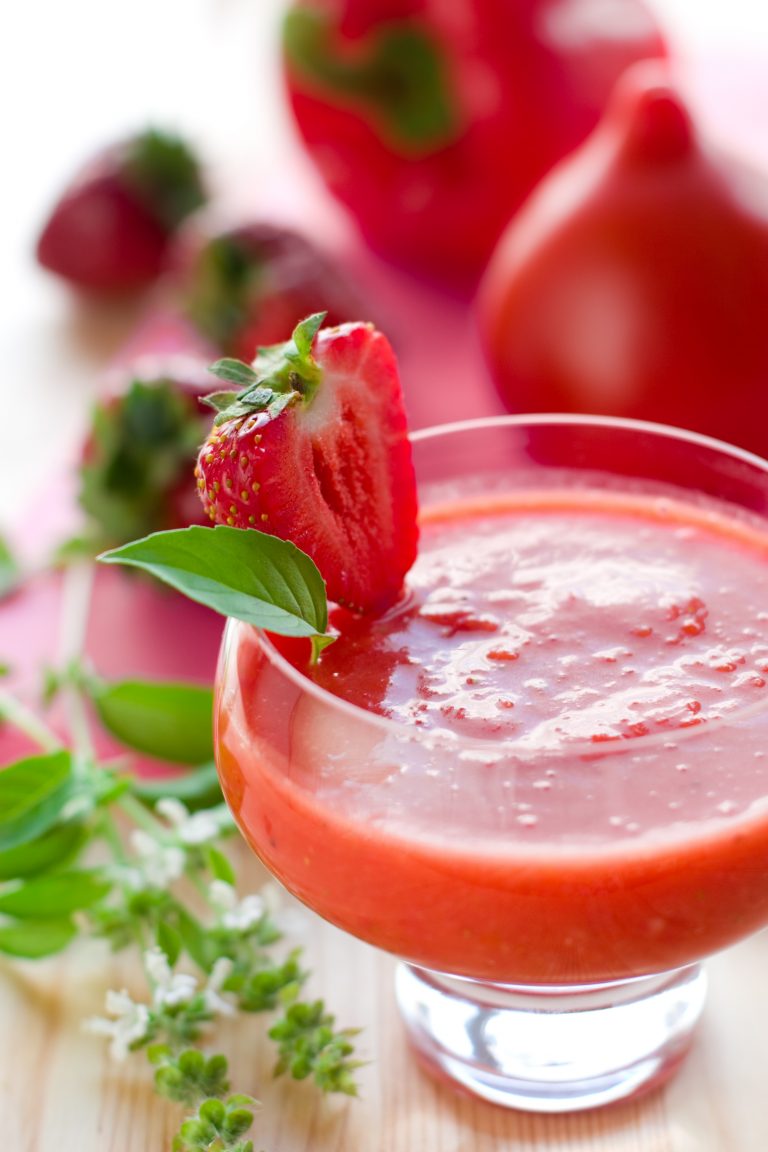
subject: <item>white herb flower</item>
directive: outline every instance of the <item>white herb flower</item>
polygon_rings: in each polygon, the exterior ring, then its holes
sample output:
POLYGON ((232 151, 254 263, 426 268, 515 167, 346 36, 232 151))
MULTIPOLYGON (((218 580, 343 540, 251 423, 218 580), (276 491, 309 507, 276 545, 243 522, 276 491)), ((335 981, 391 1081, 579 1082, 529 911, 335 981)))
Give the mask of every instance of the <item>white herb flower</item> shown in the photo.
POLYGON ((305 937, 309 930, 309 922, 307 910, 291 897, 286 898, 286 891, 280 884, 273 880, 269 880, 260 888, 260 894, 263 900, 265 912, 279 932, 289 937, 305 937))
POLYGON ((209 897, 220 911, 220 922, 224 927, 235 931, 246 932, 260 920, 265 912, 264 900, 257 894, 246 895, 242 900, 238 900, 234 887, 225 881, 216 879, 209 885, 209 897))
POLYGON ((106 995, 106 1010, 113 1019, 101 1017, 93 1017, 84 1021, 83 1026, 85 1030, 93 1034, 102 1035, 111 1037, 110 1054, 116 1060, 124 1060, 131 1050, 132 1045, 146 1038, 150 1021, 150 1011, 145 1004, 134 1002, 126 991, 118 991, 109 990, 106 995))
POLYGON ((146 885, 146 881, 143 873, 141 869, 130 865, 118 864, 113 864, 105 867, 105 871, 114 883, 135 892, 142 890, 146 885))
POLYGON ((153 1007, 160 1009, 167 1007, 178 1007, 189 1003, 197 991, 197 980, 193 975, 185 973, 173 973, 166 955, 158 946, 144 953, 145 970, 153 986, 153 1007))
POLYGON ((157 802, 155 810, 168 821, 179 840, 186 845, 201 845, 217 838, 220 832, 218 820, 212 813, 204 810, 191 814, 184 804, 176 798, 164 797, 157 802))
POLYGON ((131 844, 139 859, 139 866, 146 885, 155 888, 164 889, 183 875, 186 859, 183 849, 175 845, 164 845, 142 829, 134 829, 131 834, 131 844))
POLYGON ((285 901, 285 890, 275 881, 270 879, 263 884, 260 890, 260 894, 264 902, 266 912, 271 915, 275 915, 283 909, 285 901))
POLYGON ((236 1014, 235 1006, 223 997, 221 990, 223 985, 233 970, 234 965, 232 959, 225 957, 220 957, 215 962, 207 983, 203 992, 206 1007, 212 1012, 224 1015, 232 1016, 236 1014))

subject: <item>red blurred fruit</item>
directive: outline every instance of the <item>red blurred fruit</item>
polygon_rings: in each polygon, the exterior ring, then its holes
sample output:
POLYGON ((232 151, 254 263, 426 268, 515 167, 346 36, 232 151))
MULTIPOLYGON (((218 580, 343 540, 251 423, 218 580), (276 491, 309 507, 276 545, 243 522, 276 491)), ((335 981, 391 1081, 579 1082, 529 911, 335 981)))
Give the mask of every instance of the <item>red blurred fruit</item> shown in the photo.
POLYGON ((198 483, 204 507, 213 522, 240 528, 255 528, 293 542, 313 559, 327 584, 328 597, 355 612, 382 612, 398 599, 406 573, 415 559, 418 533, 415 480, 396 360, 387 339, 370 324, 351 323, 318 331, 323 314, 308 318, 295 328, 291 341, 262 351, 251 367, 223 360, 218 369, 223 378, 243 385, 242 391, 210 397, 220 413, 198 459, 198 483))
POLYGON ((215 229, 196 221, 180 234, 169 262, 184 313, 200 333, 228 356, 250 361, 259 347, 281 342, 300 320, 319 311, 326 311, 328 326, 339 323, 362 311, 359 296, 331 259, 302 235, 287 228, 260 222, 215 229))
POLYGON ((196 358, 179 354, 163 357, 145 357, 127 370, 123 382, 95 405, 79 468, 79 503, 89 520, 89 535, 98 547, 114 546, 156 531, 207 522, 197 498, 194 474, 197 452, 212 424, 210 410, 200 404, 200 399, 211 391, 213 379, 205 363, 196 358))
POLYGON ((542 176, 585 138, 597 122, 617 78, 633 61, 666 53, 662 38, 643 0, 463 0, 440 4, 429 0, 295 0, 285 18, 283 37, 285 82, 299 131, 333 194, 352 211, 367 241, 383 254, 408 267, 452 281, 471 281, 481 271, 504 225, 542 176))
POLYGON ((487 270, 476 301, 479 326, 489 368, 504 401, 512 410, 596 413, 661 421, 718 437, 768 456, 768 179, 700 137, 675 86, 660 65, 633 68, 619 86, 604 122, 587 143, 544 181, 505 233, 487 270))
POLYGON ((206 198, 199 163, 188 145, 178 137, 149 129, 102 151, 79 171, 52 209, 37 243, 36 256, 41 265, 79 288, 99 292, 116 293, 136 290, 152 282, 160 271, 170 237, 185 217, 204 203, 206 198))

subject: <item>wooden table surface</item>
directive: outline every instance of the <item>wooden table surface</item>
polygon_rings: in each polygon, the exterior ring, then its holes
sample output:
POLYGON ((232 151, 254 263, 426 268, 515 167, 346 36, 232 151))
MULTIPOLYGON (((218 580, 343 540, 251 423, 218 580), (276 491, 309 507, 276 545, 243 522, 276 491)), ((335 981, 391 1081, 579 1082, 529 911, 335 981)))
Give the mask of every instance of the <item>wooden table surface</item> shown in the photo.
MULTIPOLYGON (((313 218, 344 247, 350 234, 298 155, 278 93, 273 34, 280 0, 136 0, 121 5, 95 0, 43 0, 35 5, 5 5, 0 20, 4 157, 0 202, 0 345, 4 420, 0 422, 0 528, 13 522, 69 461, 106 365, 137 321, 132 309, 83 306, 33 266, 30 253, 35 231, 52 197, 78 159, 95 146, 148 120, 178 126, 203 144, 233 202, 297 222, 311 199, 313 218), (301 181, 282 184, 282 157, 301 181)), ((710 996, 697 1043, 674 1083, 640 1101, 589 1114, 547 1118, 510 1113, 457 1095, 426 1077, 407 1050, 392 996, 393 961, 346 937, 301 909, 288 916, 289 940, 303 945, 313 973, 310 991, 324 998, 341 1023, 363 1028, 358 1047, 366 1061, 359 1101, 320 1100, 310 1086, 271 1080, 272 1054, 258 1018, 233 1025, 224 1038, 238 1090, 254 1092, 264 1103, 255 1128, 255 1147, 270 1152, 488 1152, 535 1149, 553 1152, 765 1152, 768 1147, 768 935, 763 934, 710 961, 710 996)), ((0 1120, 5 1148, 28 1152, 165 1152, 178 1119, 176 1108, 154 1098, 142 1059, 116 1066, 102 1043, 80 1029, 81 1020, 102 1011, 105 989, 131 984, 134 974, 124 960, 111 958, 97 946, 83 946, 61 959, 20 966, 0 962, 0 1120)), ((763 0, 655 0, 684 59, 692 97, 717 132, 768 161, 762 114, 768 87, 768 15, 763 0)), ((411 331, 399 330, 407 395, 413 424, 495 410, 496 402, 482 375, 464 309, 409 287, 411 331), (437 402, 422 378, 431 351, 424 333, 447 315, 458 342, 443 354, 458 381, 472 377, 472 389, 456 386, 437 402)), ((404 281, 368 262, 369 283, 381 289, 382 309, 394 319, 404 281)), ((246 863, 258 883, 258 864, 246 863)))
MULTIPOLYGON (((394 962, 300 910, 291 912, 286 942, 302 945, 313 972, 309 993, 323 996, 341 1024, 362 1027, 357 1048, 368 1064, 361 1071, 359 1100, 320 1098, 311 1085, 272 1079, 273 1052, 259 1017, 239 1021, 223 1032, 221 1047, 230 1058, 235 1088, 253 1093, 263 1102, 254 1127, 255 1148, 270 1152, 476 1152, 596 1152, 764 1152, 768 1144, 768 935, 761 935, 709 962, 710 993, 699 1035, 687 1061, 670 1085, 640 1100, 592 1112, 551 1117, 513 1113, 455 1093, 424 1074, 407 1048, 391 990, 394 962)), ((89 944, 60 959, 22 967, 0 965, 0 1106, 5 1148, 25 1152, 166 1152, 179 1118, 178 1108, 153 1096, 147 1067, 140 1055, 121 1065, 110 1060, 104 1042, 81 1031, 81 1020, 102 1010, 105 988, 131 986, 132 966, 89 944)))

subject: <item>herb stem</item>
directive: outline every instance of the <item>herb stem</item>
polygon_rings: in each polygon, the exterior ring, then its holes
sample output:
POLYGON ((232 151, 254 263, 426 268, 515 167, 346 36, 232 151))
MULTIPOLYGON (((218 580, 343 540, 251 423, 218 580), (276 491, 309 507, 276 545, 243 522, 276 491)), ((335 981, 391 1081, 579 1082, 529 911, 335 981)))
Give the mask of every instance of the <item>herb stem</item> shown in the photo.
POLYGON ((45 752, 51 752, 56 751, 64 747, 63 742, 37 717, 33 711, 25 706, 21 701, 4 691, 0 691, 0 721, 6 721, 29 737, 45 752))
POLYGON ((216 907, 211 900, 208 885, 198 871, 187 871, 187 876, 194 888, 202 898, 208 908, 216 907))
POLYGON ((103 812, 98 831, 105 842, 111 850, 114 861, 119 864, 127 864, 128 856, 116 823, 114 819, 109 812, 103 812))
POLYGON ((149 812, 141 802, 129 793, 124 793, 117 799, 116 804, 136 825, 156 838, 164 838, 167 833, 166 827, 149 812))
MULTIPOLYGON (((79 663, 84 653, 95 571, 92 562, 79 562, 66 566, 63 579, 63 590, 57 660, 58 667, 69 670, 79 663)), ((66 682, 63 687, 74 749, 77 754, 74 759, 75 770, 83 774, 94 759, 94 753, 86 705, 83 693, 75 683, 66 682)))
POLYGON ((64 570, 63 583, 63 599, 57 658, 59 664, 66 667, 79 660, 84 650, 90 611, 91 600, 94 578, 94 566, 89 561, 69 563, 64 570))

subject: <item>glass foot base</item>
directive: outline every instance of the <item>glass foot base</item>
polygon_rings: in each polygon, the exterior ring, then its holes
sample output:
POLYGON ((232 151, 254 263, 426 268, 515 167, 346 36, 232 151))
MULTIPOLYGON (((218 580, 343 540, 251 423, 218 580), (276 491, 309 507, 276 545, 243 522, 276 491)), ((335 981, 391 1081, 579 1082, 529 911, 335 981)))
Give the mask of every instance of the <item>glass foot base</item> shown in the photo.
POLYGON ((676 1069, 687 1051, 705 999, 706 977, 699 965, 634 980, 579 986, 524 986, 484 983, 434 972, 401 962, 396 975, 396 996, 411 1040, 424 1062, 453 1082, 495 1104, 530 1111, 550 1113, 583 1110, 630 1097, 660 1084, 676 1069))

